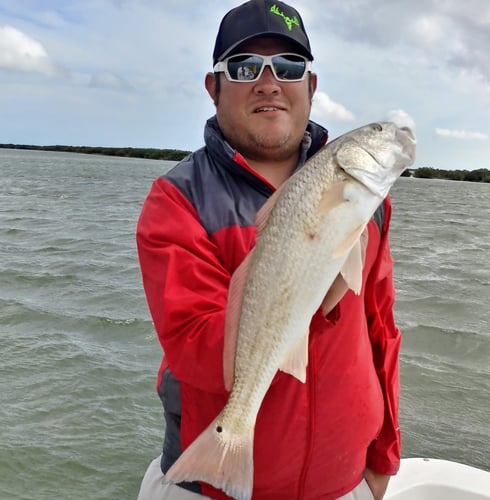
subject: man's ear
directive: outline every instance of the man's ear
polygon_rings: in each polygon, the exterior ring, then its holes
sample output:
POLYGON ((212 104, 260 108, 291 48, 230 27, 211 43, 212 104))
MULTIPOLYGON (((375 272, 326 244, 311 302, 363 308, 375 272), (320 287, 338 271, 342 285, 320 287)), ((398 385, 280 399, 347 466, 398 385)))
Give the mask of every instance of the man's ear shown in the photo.
POLYGON ((216 80, 217 76, 219 78, 215 73, 209 72, 206 74, 205 81, 205 87, 209 95, 213 101, 215 105, 217 104, 217 100, 218 96, 217 93, 216 80))
POLYGON ((311 73, 311 76, 309 80, 310 90, 310 98, 313 98, 313 96, 317 88, 317 74, 315 73, 311 73))

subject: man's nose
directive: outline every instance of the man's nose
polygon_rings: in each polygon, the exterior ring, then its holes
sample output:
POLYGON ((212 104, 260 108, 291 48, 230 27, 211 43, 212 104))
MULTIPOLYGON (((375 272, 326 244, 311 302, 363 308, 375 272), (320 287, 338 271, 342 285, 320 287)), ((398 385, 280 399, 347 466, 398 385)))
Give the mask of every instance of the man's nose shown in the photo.
POLYGON ((256 88, 258 92, 271 93, 276 93, 280 90, 280 86, 278 81, 275 77, 270 66, 266 66, 264 69, 262 74, 258 80, 256 84, 256 88))

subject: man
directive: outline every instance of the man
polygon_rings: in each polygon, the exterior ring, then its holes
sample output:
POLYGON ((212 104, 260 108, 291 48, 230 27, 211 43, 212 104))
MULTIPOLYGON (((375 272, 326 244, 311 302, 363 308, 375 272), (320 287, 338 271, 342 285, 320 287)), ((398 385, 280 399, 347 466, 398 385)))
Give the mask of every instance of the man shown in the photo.
MULTIPOLYGON (((277 0, 252 0, 230 11, 221 22, 214 51, 214 72, 206 75, 205 86, 216 107, 216 116, 206 122, 205 147, 189 156, 163 177, 155 181, 143 207, 137 230, 137 241, 144 286, 149 308, 165 355, 159 373, 157 387, 165 409, 166 429, 162 455, 149 466, 141 487, 139 500, 229 498, 221 491, 203 482, 166 485, 162 477, 183 451, 220 412, 228 398, 223 379, 223 334, 227 293, 231 275, 255 244, 255 215, 266 199, 327 141, 327 130, 309 120, 311 101, 317 86, 317 76, 311 72, 312 51, 300 15, 295 9, 277 0)), ((255 424, 253 500, 306 499, 382 499, 390 476, 398 471, 400 455, 398 420, 398 356, 400 335, 393 318, 394 293, 388 235, 391 206, 387 198, 370 223, 364 270, 365 285, 359 297, 343 288, 328 308, 317 311, 310 324, 308 377, 305 384, 280 371, 264 399, 255 424)))

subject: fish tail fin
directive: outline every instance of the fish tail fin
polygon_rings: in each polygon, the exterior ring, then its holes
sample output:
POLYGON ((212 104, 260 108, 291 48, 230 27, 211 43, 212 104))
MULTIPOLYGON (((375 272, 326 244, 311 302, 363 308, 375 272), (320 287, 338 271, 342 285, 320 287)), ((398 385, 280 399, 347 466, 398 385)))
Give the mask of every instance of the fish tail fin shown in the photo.
POLYGON ((253 487, 253 429, 246 438, 233 436, 225 429, 221 427, 216 418, 189 446, 165 474, 165 481, 175 483, 186 481, 202 481, 222 490, 228 495, 238 500, 250 500, 253 487))

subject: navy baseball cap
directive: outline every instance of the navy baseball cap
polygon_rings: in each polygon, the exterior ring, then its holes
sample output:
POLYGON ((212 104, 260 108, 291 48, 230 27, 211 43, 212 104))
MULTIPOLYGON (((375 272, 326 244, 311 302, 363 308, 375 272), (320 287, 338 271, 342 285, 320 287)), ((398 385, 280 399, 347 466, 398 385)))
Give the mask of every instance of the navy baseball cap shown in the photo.
POLYGON ((228 12, 222 20, 217 35, 213 56, 213 64, 224 59, 229 55, 241 44, 252 39, 262 37, 270 37, 281 38, 292 42, 298 53, 313 61, 309 40, 299 13, 292 7, 280 1, 266 0, 251 0, 228 12))

